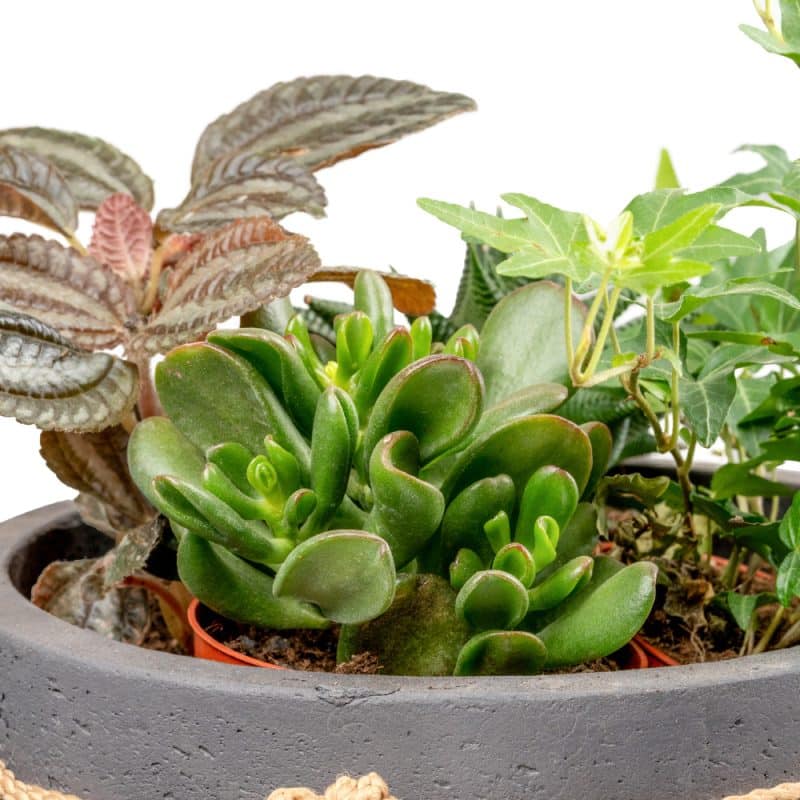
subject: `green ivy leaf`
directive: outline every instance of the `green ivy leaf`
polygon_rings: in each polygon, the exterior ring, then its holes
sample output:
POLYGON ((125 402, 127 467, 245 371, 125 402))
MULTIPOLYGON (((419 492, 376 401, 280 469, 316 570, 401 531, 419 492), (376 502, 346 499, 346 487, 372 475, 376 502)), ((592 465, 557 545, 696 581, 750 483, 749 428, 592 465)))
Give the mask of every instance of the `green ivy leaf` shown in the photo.
POLYGON ((800 595, 800 550, 794 550, 788 554, 784 560, 780 564, 776 578, 776 591, 779 601, 783 606, 788 607, 792 604, 794 599, 800 595))
POLYGON ((679 188, 680 184, 671 158, 669 153, 666 149, 662 149, 660 153, 659 162, 655 182, 655 190, 679 188))
POLYGON ((714 375, 696 380, 688 377, 680 377, 679 382, 681 405, 688 422, 696 434, 700 443, 707 447, 716 440, 725 422, 736 391, 736 382, 733 373, 725 375, 714 375))
POLYGON ((751 628, 756 610, 760 607, 776 601, 776 595, 772 593, 743 594, 733 591, 728 591, 718 596, 720 600, 726 607, 737 624, 742 630, 746 631, 751 628))

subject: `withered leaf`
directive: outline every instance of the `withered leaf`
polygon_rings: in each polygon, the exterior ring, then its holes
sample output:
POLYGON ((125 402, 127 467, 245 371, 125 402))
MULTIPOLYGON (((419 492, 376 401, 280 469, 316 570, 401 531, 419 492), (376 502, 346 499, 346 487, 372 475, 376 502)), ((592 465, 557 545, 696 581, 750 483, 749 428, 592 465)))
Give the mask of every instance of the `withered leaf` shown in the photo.
POLYGON ((119 423, 122 417, 133 408, 138 389, 138 371, 134 365, 110 354, 88 352, 79 349, 53 329, 32 317, 0 310, 0 415, 12 417, 25 424, 36 424, 40 429, 85 432, 97 431, 119 423))
POLYGON ((259 93, 207 127, 197 145, 192 170, 192 184, 200 182, 212 161, 238 153, 252 153, 268 159, 290 155, 311 171, 357 155, 366 150, 386 145, 408 134, 421 130, 457 113, 475 109, 475 102, 464 95, 440 92, 418 84, 370 76, 355 77, 341 75, 306 77, 279 84, 259 93))
POLYGON ((293 288, 301 284, 320 267, 319 257, 306 238, 289 233, 268 217, 237 221, 206 237, 177 263, 170 277, 170 286, 161 308, 136 335, 130 345, 133 352, 147 354, 163 352, 178 344, 196 340, 223 320, 240 315, 276 298, 286 295, 293 288))
POLYGON ((35 235, 14 234, 10 236, 0 236, 0 306, 33 316, 56 329, 78 346, 90 348, 110 348, 124 341, 136 314, 134 291, 114 272, 105 268, 94 258, 35 235))
POLYGON ((133 287, 137 287, 148 272, 152 251, 153 226, 149 214, 128 194, 117 193, 106 198, 97 209, 89 253, 103 265, 110 268, 124 279, 127 284, 133 287))
POLYGON ((111 509, 107 514, 115 523, 117 532, 135 528, 152 519, 156 512, 140 492, 130 475, 127 462, 127 450, 128 434, 121 426, 114 426, 95 433, 77 433, 61 431, 43 431, 40 437, 40 452, 48 466, 62 482, 85 495, 91 495, 111 509))
POLYGON ((102 558, 52 562, 44 569, 32 590, 31 601, 40 608, 69 623, 119 641, 135 644, 141 644, 151 623, 149 594, 144 588, 120 586, 107 590, 105 586, 105 575, 113 556, 113 551, 102 558))
POLYGON ((68 236, 74 233, 78 225, 78 205, 65 180, 52 163, 36 155, 14 147, 0 147, 0 215, 18 217, 49 228, 68 236))
MULTIPOLYGON (((390 289, 395 307, 403 313, 413 316, 425 316, 435 309, 436 297, 434 286, 426 281, 393 273, 379 273, 390 289)), ((306 282, 341 282, 352 288, 359 270, 354 268, 346 267, 325 267, 308 278, 306 282)))
POLYGON ((326 203, 324 191, 312 173, 295 161, 283 158, 275 159, 244 153, 214 161, 203 177, 197 181, 186 198, 178 208, 161 211, 158 218, 159 227, 168 230, 190 232, 211 230, 238 219, 267 214, 276 220, 296 211, 303 211, 318 217, 323 216, 326 203))
POLYGON ((115 548, 111 551, 111 555, 104 579, 104 585, 108 589, 143 568, 153 550, 159 542, 166 527, 166 520, 160 516, 156 516, 148 522, 126 532, 115 548))
POLYGON ((131 194, 139 205, 149 211, 153 205, 153 183, 134 160, 104 140, 77 133, 37 127, 0 130, 0 146, 9 145, 31 152, 52 162, 64 177, 81 208, 91 210, 96 209, 108 195, 120 192, 131 194))

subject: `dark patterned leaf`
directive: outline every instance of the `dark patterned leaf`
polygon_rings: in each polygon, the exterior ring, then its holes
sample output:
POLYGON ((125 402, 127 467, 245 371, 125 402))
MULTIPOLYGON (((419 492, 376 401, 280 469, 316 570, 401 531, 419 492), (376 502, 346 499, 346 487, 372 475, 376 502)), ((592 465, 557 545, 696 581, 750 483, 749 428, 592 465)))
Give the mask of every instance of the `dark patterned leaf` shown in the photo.
POLYGON ((163 210, 158 217, 158 227, 168 230, 189 232, 210 230, 239 219, 267 214, 277 220, 295 211, 304 211, 317 217, 324 216, 325 194, 313 174, 300 164, 290 159, 266 159, 256 155, 245 153, 217 160, 212 167, 194 187, 179 208, 163 210))
POLYGON ((51 162, 23 150, 7 146, 0 148, 0 215, 18 217, 53 229, 70 237, 78 227, 78 206, 65 180, 51 162))
POLYGON ((150 625, 150 603, 147 591, 138 587, 117 587, 107 590, 105 586, 105 575, 113 555, 113 551, 102 558, 52 562, 44 569, 32 590, 31 599, 34 604, 57 617, 76 626, 94 631, 109 638, 134 644, 141 644, 150 625))
MULTIPOLYGON (((400 312, 413 316, 422 316, 430 313, 435 306, 436 300, 435 290, 432 284, 426 281, 393 273, 378 273, 388 285, 391 292, 394 305, 400 312)), ((356 277, 361 270, 348 267, 325 267, 307 278, 306 282, 341 282, 353 289, 356 277)))
POLYGON ((86 495, 91 495, 113 511, 113 517, 109 513, 109 521, 114 521, 117 532, 138 527, 153 517, 156 512, 139 491, 129 473, 127 462, 127 450, 128 434, 120 425, 99 432, 82 434, 59 431, 43 431, 40 438, 40 451, 48 466, 62 482, 86 495))
POLYGON ((205 130, 197 146, 192 169, 192 184, 198 183, 214 160, 238 153, 252 153, 264 157, 292 156, 312 171, 357 155, 366 150, 386 145, 408 134, 421 130, 457 113, 475 109, 475 102, 464 95, 438 92, 414 83, 366 76, 356 77, 339 75, 302 78, 276 85, 256 95, 229 113, 220 117, 205 130))
POLYGON ((165 517, 157 516, 134 529, 127 531, 117 546, 113 549, 104 580, 104 584, 107 590, 144 567, 150 555, 159 542, 166 527, 165 517))
POLYGON ((124 279, 130 286, 137 286, 147 273, 152 253, 153 226, 149 214, 128 194, 117 193, 106 198, 97 210, 89 253, 105 266, 110 268, 124 279))
POLYGON ((108 195, 120 192, 131 194, 140 206, 150 211, 153 204, 153 189, 152 182, 133 159, 103 140, 81 134, 45 128, 31 127, 0 131, 0 146, 9 145, 31 152, 52 162, 64 177, 81 208, 93 210, 98 207, 108 195))
POLYGON ((89 352, 78 349, 56 331, 33 318, 0 310, 0 415, 12 417, 25 424, 36 424, 40 429, 85 432, 97 431, 119 423, 122 417, 133 408, 138 388, 138 372, 135 366, 110 354, 89 352))
POLYGON ((125 340, 128 329, 137 316, 133 290, 115 273, 105 268, 95 259, 38 236, 15 235, 0 237, 0 306, 23 313, 29 313, 57 330, 79 346, 89 348, 110 348, 125 340))
POLYGON ((270 218, 263 217, 234 223, 207 237, 179 261, 171 275, 167 295, 160 310, 135 337, 130 347, 138 353, 153 354, 165 351, 178 344, 196 340, 223 320, 242 314, 281 296, 307 280, 320 267, 319 258, 307 239, 287 232, 270 218))

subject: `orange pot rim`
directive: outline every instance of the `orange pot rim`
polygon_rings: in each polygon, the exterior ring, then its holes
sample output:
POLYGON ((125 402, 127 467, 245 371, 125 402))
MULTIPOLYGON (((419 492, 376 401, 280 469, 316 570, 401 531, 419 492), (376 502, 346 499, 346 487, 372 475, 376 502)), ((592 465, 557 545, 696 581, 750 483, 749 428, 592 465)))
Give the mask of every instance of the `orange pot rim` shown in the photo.
POLYGON ((252 657, 234 650, 221 643, 205 630, 198 619, 197 613, 201 604, 198 599, 194 597, 187 610, 187 619, 192 631, 195 640, 199 639, 211 650, 220 654, 224 658, 208 660, 218 660, 224 663, 234 662, 240 664, 270 669, 285 670, 285 667, 252 657))

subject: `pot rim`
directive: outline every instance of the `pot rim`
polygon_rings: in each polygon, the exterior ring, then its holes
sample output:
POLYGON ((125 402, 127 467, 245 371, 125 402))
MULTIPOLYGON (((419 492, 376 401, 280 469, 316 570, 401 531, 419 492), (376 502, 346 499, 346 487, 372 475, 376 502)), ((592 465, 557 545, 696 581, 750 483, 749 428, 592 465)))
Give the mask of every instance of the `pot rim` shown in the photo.
POLYGON ((69 500, 40 508, 0 524, 0 649, 5 639, 34 659, 39 651, 56 660, 81 664, 82 669, 104 672, 111 669, 173 686, 204 688, 230 694, 261 696, 267 694, 344 704, 369 697, 371 702, 391 702, 387 699, 400 694, 400 699, 436 703, 452 699, 454 693, 491 705, 493 697, 529 697, 533 692, 550 700, 588 698, 594 696, 653 694, 754 681, 783 676, 796 676, 800 671, 800 647, 728 660, 656 669, 508 677, 414 677, 379 675, 353 675, 273 669, 231 669, 231 665, 149 650, 113 641, 62 622, 29 602, 10 581, 11 559, 24 547, 51 529, 76 525, 78 512, 69 500))

